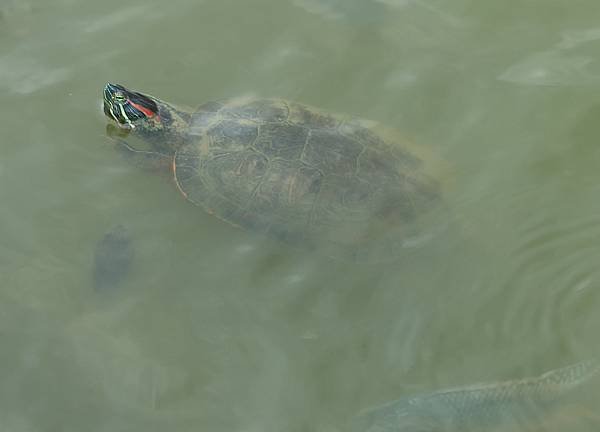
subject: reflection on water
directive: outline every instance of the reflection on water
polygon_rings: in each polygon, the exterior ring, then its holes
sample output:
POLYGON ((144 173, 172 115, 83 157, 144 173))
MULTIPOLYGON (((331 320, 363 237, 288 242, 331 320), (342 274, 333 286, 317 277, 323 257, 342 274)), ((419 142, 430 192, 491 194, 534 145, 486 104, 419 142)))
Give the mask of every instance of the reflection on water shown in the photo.
POLYGON ((594 60, 592 57, 566 56, 560 52, 552 51, 546 51, 532 56, 510 67, 503 73, 499 77, 499 79, 518 83, 534 85, 575 85, 592 84, 600 79, 598 75, 593 74, 588 71, 588 68, 594 60))
POLYGON ((588 55, 582 55, 578 51, 585 53, 586 44, 597 41, 600 37, 600 29, 593 28, 584 30, 571 30, 562 32, 560 42, 556 44, 553 49, 541 51, 533 54, 511 66, 497 77, 501 80, 523 84, 534 85, 575 85, 579 86, 597 84, 600 80, 600 76, 596 59, 596 46, 588 51, 588 55))
POLYGON ((310 13, 316 14, 323 18, 333 20, 341 20, 348 21, 356 25, 363 25, 370 22, 381 20, 382 14, 386 11, 374 0, 361 1, 353 0, 348 1, 340 0, 291 0, 294 5, 310 13))
MULTIPOLYGON (((597 356, 598 263, 598 96, 593 90, 597 82, 598 33, 593 1, 490 4, 468 0, 403 0, 173 1, 93 2, 54 0, 42 2, 0 1, 0 127, 3 132, 0 165, 0 324, 3 346, 1 353, 0 429, 20 431, 197 430, 233 431, 340 430, 362 409, 439 389, 501 377, 527 376, 597 356), (329 260, 309 251, 294 249, 222 223, 182 200, 170 178, 138 170, 119 157, 106 133, 98 90, 113 80, 187 105, 248 94, 292 100, 382 122, 449 162, 446 230, 387 264, 359 265, 329 260), (93 289, 94 249, 108 227, 121 223, 130 231, 136 258, 123 281, 108 294, 93 289)), ((575 407, 547 430, 596 431, 598 427, 575 407)), ((598 400, 596 381, 591 379, 583 400, 598 400)))

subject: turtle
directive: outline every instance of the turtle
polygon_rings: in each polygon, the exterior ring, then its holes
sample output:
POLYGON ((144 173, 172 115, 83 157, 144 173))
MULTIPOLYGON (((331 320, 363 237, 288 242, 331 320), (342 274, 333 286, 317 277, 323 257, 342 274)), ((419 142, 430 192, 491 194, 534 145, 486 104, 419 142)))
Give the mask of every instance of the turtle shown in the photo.
POLYGON ((116 84, 107 83, 103 91, 103 112, 111 120, 107 127, 118 131, 120 148, 133 160, 143 165, 151 164, 170 170, 176 187, 187 200, 222 220, 238 227, 270 236, 288 244, 320 251, 331 257, 358 262, 386 260, 397 256, 406 247, 431 237, 433 223, 423 222, 443 203, 441 179, 428 153, 373 121, 332 113, 300 103, 283 99, 248 96, 205 102, 194 109, 182 107, 116 84))

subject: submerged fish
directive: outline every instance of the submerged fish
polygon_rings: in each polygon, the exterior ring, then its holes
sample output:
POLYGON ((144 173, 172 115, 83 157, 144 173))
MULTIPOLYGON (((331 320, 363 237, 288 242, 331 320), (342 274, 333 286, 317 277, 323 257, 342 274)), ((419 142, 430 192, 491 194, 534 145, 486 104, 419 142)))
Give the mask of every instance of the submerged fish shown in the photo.
POLYGON ((123 225, 117 225, 104 234, 103 238, 97 244, 94 255, 94 267, 93 276, 94 290, 101 291, 112 289, 116 287, 124 280, 128 273, 133 259, 133 245, 128 231, 123 225))
POLYGON ((436 391, 418 396, 392 401, 364 412, 357 417, 352 426, 354 432, 484 432, 502 430, 516 431, 525 426, 539 425, 568 391, 576 387, 600 371, 600 363, 594 359, 547 372, 538 377, 494 383, 480 384, 469 386, 436 391))

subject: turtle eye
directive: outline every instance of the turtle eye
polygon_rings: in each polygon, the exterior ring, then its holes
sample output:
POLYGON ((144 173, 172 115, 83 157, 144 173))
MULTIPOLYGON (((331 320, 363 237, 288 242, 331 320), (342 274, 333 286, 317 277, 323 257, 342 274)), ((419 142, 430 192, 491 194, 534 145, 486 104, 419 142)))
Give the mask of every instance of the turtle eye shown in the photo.
POLYGON ((113 97, 113 99, 117 102, 122 103, 126 102, 127 98, 122 92, 116 92, 113 97))

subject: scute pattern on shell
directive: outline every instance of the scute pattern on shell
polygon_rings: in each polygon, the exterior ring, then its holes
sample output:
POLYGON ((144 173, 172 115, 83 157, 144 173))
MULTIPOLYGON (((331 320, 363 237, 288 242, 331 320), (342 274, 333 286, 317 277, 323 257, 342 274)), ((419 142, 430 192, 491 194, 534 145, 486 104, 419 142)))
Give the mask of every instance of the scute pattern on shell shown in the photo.
POLYGON ((176 180, 179 187, 189 200, 232 224, 273 235, 286 241, 322 248, 332 256, 362 260, 374 260, 397 255, 407 237, 416 234, 415 225, 420 215, 428 212, 440 199, 438 180, 425 171, 423 162, 400 143, 389 142, 376 133, 371 123, 361 120, 331 115, 301 104, 275 99, 242 99, 225 102, 210 102, 199 107, 191 116, 188 142, 175 154, 176 180))

